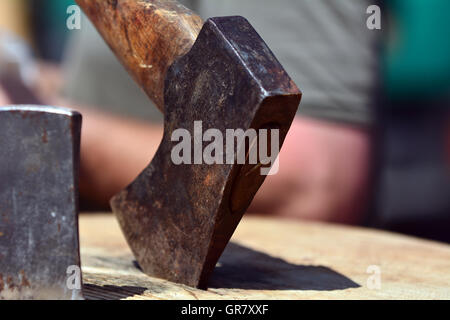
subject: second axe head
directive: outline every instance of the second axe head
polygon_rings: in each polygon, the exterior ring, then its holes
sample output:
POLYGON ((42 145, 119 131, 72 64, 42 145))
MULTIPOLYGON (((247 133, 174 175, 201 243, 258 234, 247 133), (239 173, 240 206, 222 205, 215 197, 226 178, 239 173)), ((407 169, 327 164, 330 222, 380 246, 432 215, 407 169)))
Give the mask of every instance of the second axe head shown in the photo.
POLYGON ((60 108, 36 106, 0 107, 0 299, 82 299, 78 231, 78 173, 81 115, 74 111, 60 108))
POLYGON ((210 18, 204 25, 198 16, 174 1, 94 0, 77 0, 113 51, 164 114, 165 118, 163 140, 152 162, 133 183, 112 199, 111 204, 136 259, 147 274, 202 288, 206 287, 208 279, 226 245, 265 177, 257 170, 262 164, 187 164, 175 165, 171 159, 172 133, 179 128, 186 129, 194 137, 194 121, 202 121, 203 130, 214 128, 225 134, 226 129, 279 129, 279 146, 281 146, 297 110, 302 94, 268 47, 248 22, 242 17, 210 18))

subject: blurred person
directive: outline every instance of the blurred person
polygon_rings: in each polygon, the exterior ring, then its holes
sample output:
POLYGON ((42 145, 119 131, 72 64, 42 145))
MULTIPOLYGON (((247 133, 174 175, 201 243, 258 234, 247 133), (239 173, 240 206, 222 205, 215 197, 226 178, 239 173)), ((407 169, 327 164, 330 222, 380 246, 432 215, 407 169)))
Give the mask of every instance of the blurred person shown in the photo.
MULTIPOLYGON (((281 216, 349 223, 363 222, 370 187, 372 104, 377 82, 377 54, 376 47, 379 33, 366 27, 366 10, 372 1, 328 0, 307 1, 303 0, 265 1, 258 0, 200 1, 183 1, 189 7, 206 18, 211 16, 244 15, 261 35, 303 92, 302 102, 280 155, 280 171, 276 175, 268 177, 252 203, 250 212, 269 213, 281 216)), ((99 110, 84 109, 85 118, 82 141, 82 197, 105 208, 110 197, 131 182, 149 162, 162 136, 161 115, 122 67, 87 20, 83 20, 81 32, 75 34, 67 49, 65 64, 66 83, 64 93, 65 99, 87 106, 97 106, 99 110), (107 112, 113 112, 117 115, 102 116, 107 112), (147 121, 146 123, 135 121, 131 117, 147 121)))
MULTIPOLYGON (((369 192, 372 111, 371 106, 376 85, 377 53, 375 48, 379 34, 366 28, 368 1, 339 0, 335 1, 300 1, 288 0, 276 2, 248 0, 223 2, 193 1, 185 3, 205 17, 211 16, 240 14, 247 17, 263 37, 303 92, 303 100, 280 155, 280 170, 277 175, 269 176, 253 202, 249 211, 291 217, 358 224, 363 220, 369 192)), ((64 101, 56 95, 42 99, 47 104, 72 106, 82 111, 84 118, 82 135, 81 176, 80 190, 82 198, 91 207, 107 208, 109 198, 132 181, 150 161, 160 141, 162 134, 161 115, 126 73, 90 24, 84 19, 81 32, 75 32, 73 42, 68 46, 65 66, 66 78, 64 101), (101 107, 99 111, 87 106, 101 107)))

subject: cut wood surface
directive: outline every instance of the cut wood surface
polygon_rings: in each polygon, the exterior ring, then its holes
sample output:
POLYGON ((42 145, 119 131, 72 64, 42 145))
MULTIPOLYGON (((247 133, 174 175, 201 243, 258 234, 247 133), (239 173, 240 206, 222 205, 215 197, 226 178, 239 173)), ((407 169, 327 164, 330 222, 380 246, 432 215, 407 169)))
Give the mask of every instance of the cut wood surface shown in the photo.
POLYGON ((208 291, 196 289, 147 276, 140 271, 113 215, 109 214, 81 214, 80 219, 80 237, 84 292, 86 299, 320 299, 450 299, 450 245, 374 230, 344 226, 284 220, 251 216, 244 217, 214 272, 208 291), (375 285, 380 279, 380 289, 375 285))

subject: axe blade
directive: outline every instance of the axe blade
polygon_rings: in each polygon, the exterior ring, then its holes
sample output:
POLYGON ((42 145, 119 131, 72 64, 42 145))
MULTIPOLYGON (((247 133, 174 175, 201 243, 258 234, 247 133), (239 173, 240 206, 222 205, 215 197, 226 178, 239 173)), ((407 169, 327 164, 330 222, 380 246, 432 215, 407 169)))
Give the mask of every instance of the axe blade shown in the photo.
POLYGON ((261 164, 187 164, 175 165, 171 158, 171 150, 176 143, 171 142, 172 132, 177 129, 187 129, 193 138, 195 134, 194 122, 201 121, 204 131, 218 128, 224 137, 227 129, 257 130, 275 128, 279 130, 279 146, 282 145, 299 105, 301 94, 299 90, 270 50, 246 19, 239 17, 210 18, 204 25, 192 49, 169 67, 165 80, 164 107, 165 119, 163 140, 152 162, 132 184, 112 199, 111 204, 133 253, 145 273, 195 287, 206 288, 210 275, 239 222, 265 178, 258 169, 261 164))
POLYGON ((49 107, 25 106, 0 107, 0 299, 82 299, 78 230, 78 176, 81 115, 71 110, 49 107))

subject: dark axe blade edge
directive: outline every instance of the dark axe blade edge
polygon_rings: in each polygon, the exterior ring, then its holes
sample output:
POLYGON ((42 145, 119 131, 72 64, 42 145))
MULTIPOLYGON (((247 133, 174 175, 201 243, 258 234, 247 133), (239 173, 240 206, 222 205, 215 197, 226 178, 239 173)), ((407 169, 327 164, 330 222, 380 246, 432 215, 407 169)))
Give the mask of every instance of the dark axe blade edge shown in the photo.
POLYGON ((81 299, 81 281, 78 227, 78 181, 81 115, 74 111, 60 108, 32 106, 0 107, 0 295, 0 299, 81 299))
POLYGON ((211 128, 219 129, 225 135, 225 129, 246 129, 279 128, 281 147, 300 103, 301 93, 268 47, 248 22, 243 17, 222 17, 209 19, 204 25, 192 49, 169 68, 165 83, 165 128, 163 140, 152 162, 133 183, 112 199, 111 204, 133 253, 145 273, 194 287, 206 288, 208 280, 219 258, 251 201, 265 178, 252 164, 216 164, 174 165, 171 159, 171 136, 174 129, 185 128, 193 135, 194 121, 202 121, 204 131, 211 128))

